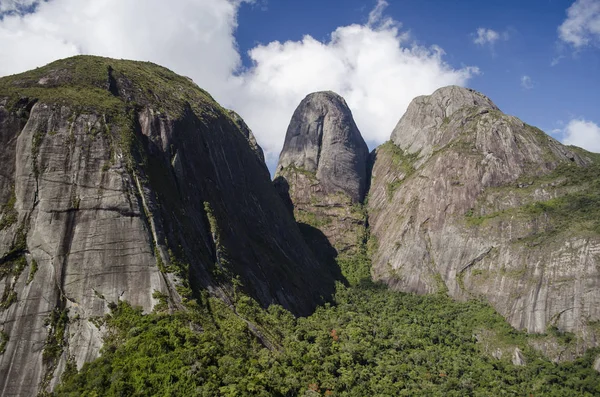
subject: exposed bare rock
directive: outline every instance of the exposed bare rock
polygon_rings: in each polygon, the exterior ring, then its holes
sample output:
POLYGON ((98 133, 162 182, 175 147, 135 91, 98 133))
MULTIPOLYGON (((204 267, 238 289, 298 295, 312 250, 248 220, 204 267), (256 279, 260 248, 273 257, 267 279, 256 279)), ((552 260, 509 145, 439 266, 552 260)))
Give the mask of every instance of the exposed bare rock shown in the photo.
MULTIPOLYGON (((254 135, 248 126, 245 122, 236 112, 232 110, 228 110, 229 114, 232 119, 236 124, 243 135, 247 140, 249 144, 252 149, 260 159, 262 163, 265 163, 264 152, 258 144, 254 135)), ((265 164, 265 168, 268 173, 268 170, 265 164)))
POLYGON ((478 108, 482 110, 498 110, 497 106, 487 97, 473 90, 456 86, 448 86, 437 90, 432 95, 415 97, 392 133, 391 140, 398 146, 411 153, 420 152, 424 155, 429 155, 436 146, 444 146, 455 137, 456 130, 450 132, 440 128, 444 126, 456 112, 469 108, 478 108))
POLYGON ((499 348, 495 348, 497 349, 493 351, 492 356, 493 357, 498 360, 502 359, 503 353, 501 349, 499 348))
POLYGON ((309 95, 303 100, 295 111, 287 131, 284 147, 281 153, 274 183, 295 216, 307 241, 321 261, 331 262, 338 253, 351 255, 365 234, 366 215, 360 204, 364 196, 367 182, 366 175, 367 171, 368 149, 343 98, 332 92, 317 92, 309 95))
POLYGON ((514 365, 518 366, 522 366, 526 365, 526 361, 524 356, 521 350, 517 347, 516 346, 513 352, 512 359, 513 366, 514 365))
POLYGON ((457 87, 445 87, 430 96, 415 98, 392 134, 392 140, 376 150, 368 203, 369 223, 377 247, 373 259, 372 278, 385 282, 395 289, 420 293, 432 293, 443 285, 454 298, 486 298, 515 327, 533 332, 545 332, 548 326, 555 325, 561 330, 575 332, 588 346, 595 345, 597 338, 586 322, 600 319, 600 228, 597 221, 600 157, 577 148, 566 147, 537 129, 501 112, 488 98, 471 90, 457 87))
POLYGON ((298 168, 313 174, 320 183, 322 191, 327 194, 341 192, 345 193, 355 202, 360 202, 364 196, 367 183, 367 171, 368 149, 353 119, 351 112, 343 98, 332 92, 318 92, 309 95, 303 100, 295 111, 287 131, 284 146, 280 155, 277 171, 278 176, 282 170, 291 167, 298 168))
POLYGON ((78 366, 97 357, 103 339, 97 318, 107 313, 111 305, 123 299, 149 312, 157 302, 155 292, 167 296, 172 309, 192 298, 183 287, 202 288, 228 301, 234 278, 238 277, 243 289, 265 306, 276 302, 298 314, 307 314, 333 291, 334 276, 318 264, 271 184, 253 137, 240 119, 235 120, 206 93, 186 79, 153 64, 92 57, 75 57, 20 75, 0 79, 0 329, 9 338, 4 353, 0 355, 0 395, 35 395, 40 389, 51 389, 70 360, 78 366))

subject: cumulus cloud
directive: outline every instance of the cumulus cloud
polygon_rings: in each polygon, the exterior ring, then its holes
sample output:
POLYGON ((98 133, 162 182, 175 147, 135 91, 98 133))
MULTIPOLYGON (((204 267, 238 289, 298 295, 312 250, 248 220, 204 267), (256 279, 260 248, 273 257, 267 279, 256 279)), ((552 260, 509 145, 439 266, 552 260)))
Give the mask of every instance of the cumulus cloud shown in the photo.
POLYGON ((474 38, 473 41, 474 43, 482 46, 487 44, 492 45, 501 38, 500 33, 491 29, 483 28, 478 28, 475 34, 473 34, 474 38))
POLYGON ((588 45, 600 43, 600 0, 576 0, 567 10, 567 19, 559 26, 558 31, 560 39, 565 42, 572 45, 576 48, 580 48, 588 45))
POLYGON ((528 90, 532 89, 534 85, 532 80, 530 76, 526 75, 523 75, 521 78, 521 85, 524 89, 528 90))
POLYGON ((600 126, 593 122, 580 119, 574 119, 569 122, 563 131, 563 143, 569 145, 573 145, 581 147, 589 151, 600 153, 600 126))
POLYGON ((443 61, 444 52, 441 48, 416 46, 408 42, 408 34, 400 31, 396 22, 383 16, 384 2, 379 1, 377 8, 371 13, 367 24, 340 27, 333 32, 328 40, 320 41, 308 35, 299 41, 275 42, 253 48, 249 54, 254 66, 238 78, 240 96, 234 99, 234 106, 256 131, 267 153, 277 155, 282 145, 287 125, 295 108, 304 96, 312 91, 333 90, 346 98, 364 138, 373 146, 389 139, 392 130, 412 99, 416 96, 431 93, 439 87, 452 84, 465 85, 468 79, 479 72, 476 67, 453 68, 443 61))
POLYGON ((240 65, 240 58, 233 35, 236 27, 237 3, 224 0, 179 0, 167 2, 163 0, 51 0, 46 2, 38 1, 36 11, 25 15, 13 14, 6 15, 0 23, 0 76, 25 71, 57 59, 78 54, 89 54, 149 61, 164 65, 179 73, 192 77, 198 84, 216 95, 220 95, 227 81, 240 65))
POLYGON ((280 151, 291 115, 303 97, 312 91, 333 90, 345 97, 366 140, 375 145, 388 139, 395 124, 415 96, 430 93, 441 86, 453 84, 463 85, 479 70, 474 67, 455 68, 445 63, 443 50, 435 46, 425 47, 412 44, 407 33, 400 30, 400 24, 385 15, 386 1, 378 0, 366 23, 339 27, 325 40, 321 41, 307 35, 301 41, 275 42, 259 45, 248 52, 253 64, 246 69, 241 69, 240 55, 234 37, 241 0, 179 0, 168 2, 161 0, 51 0, 37 3, 36 11, 25 15, 7 14, 0 22, 0 75, 15 73, 45 64, 55 59, 77 54, 93 54, 113 57, 153 61, 192 78, 225 106, 233 108, 246 119, 273 165, 280 151))

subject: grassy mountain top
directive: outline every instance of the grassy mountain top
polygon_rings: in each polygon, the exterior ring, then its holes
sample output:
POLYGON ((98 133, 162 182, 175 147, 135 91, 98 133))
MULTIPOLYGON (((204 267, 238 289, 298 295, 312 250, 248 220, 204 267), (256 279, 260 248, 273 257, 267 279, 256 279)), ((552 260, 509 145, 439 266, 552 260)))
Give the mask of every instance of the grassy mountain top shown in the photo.
POLYGON ((0 78, 0 98, 8 97, 7 105, 11 107, 23 100, 29 101, 38 100, 48 104, 55 104, 73 106, 83 109, 104 112, 117 112, 125 105, 134 106, 150 106, 173 117, 179 116, 188 102, 193 109, 219 108, 219 106, 207 92, 201 89, 188 78, 176 74, 168 69, 149 62, 142 62, 83 55, 56 61, 47 65, 24 73, 0 78))

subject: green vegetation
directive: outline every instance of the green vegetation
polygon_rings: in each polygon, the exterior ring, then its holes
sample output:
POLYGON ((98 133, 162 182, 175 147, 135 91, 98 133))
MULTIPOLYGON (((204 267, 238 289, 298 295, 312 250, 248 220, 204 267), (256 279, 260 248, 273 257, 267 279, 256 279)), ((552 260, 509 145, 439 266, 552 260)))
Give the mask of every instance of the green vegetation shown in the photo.
POLYGON ((6 310, 7 309, 14 303, 16 303, 17 299, 17 295, 14 289, 12 288, 6 288, 3 294, 0 298, 0 311, 6 310))
POLYGON ((396 145, 391 141, 387 141, 379 147, 381 151, 382 150, 387 152, 391 154, 392 163, 405 173, 407 177, 413 174, 415 170, 414 165, 420 156, 420 152, 412 153, 406 152, 396 145))
POLYGON ((50 328, 48 334, 43 352, 43 359, 45 363, 53 363, 54 365, 62 353, 65 345, 65 333, 69 318, 68 317, 68 310, 62 310, 55 308, 45 320, 45 325, 50 328))
POLYGON ((285 167, 279 171, 278 170, 278 174, 283 175, 287 175, 291 173, 300 174, 305 176, 309 178, 310 180, 315 181, 317 180, 316 173, 314 172, 309 171, 302 167, 298 167, 294 164, 292 164, 286 167, 285 167))
POLYGON ((30 270, 26 284, 30 284, 33 280, 34 276, 38 269, 38 265, 36 260, 32 258, 31 263, 30 270))
MULTIPOLYGON (((376 249, 377 241, 375 236, 371 236, 368 228, 364 226, 356 226, 357 236, 357 242, 356 249, 346 253, 341 253, 337 258, 337 262, 344 277, 350 285, 355 286, 367 284, 371 284, 370 263, 370 259, 376 249)), ((361 204, 354 204, 352 212, 356 219, 362 222, 366 226, 367 218, 367 214, 365 205, 361 204)))
MULTIPOLYGON (((357 251, 349 254, 343 254, 338 257, 337 260, 343 275, 350 285, 355 286, 362 285, 366 283, 369 284, 371 279, 369 260, 370 253, 364 243, 358 247, 357 251)), ((367 239, 367 236, 362 237, 367 239)))
POLYGON ((6 282, 2 296, 0 298, 0 311, 6 310, 17 301, 17 295, 15 289, 16 280, 17 280, 27 265, 27 260, 25 256, 26 244, 26 229, 24 222, 17 230, 11 248, 0 260, 0 281, 11 276, 6 282))
POLYGON ((552 223, 553 231, 565 230, 566 228, 578 226, 583 229, 587 229, 596 233, 600 233, 600 190, 569 194, 561 197, 542 202, 537 202, 526 206, 523 210, 534 216, 547 215, 550 219, 552 223))
POLYGON ((9 340, 9 336, 4 330, 0 331, 0 355, 1 355, 5 352, 6 348, 6 346, 9 340))
POLYGON ((415 173, 415 169, 414 165, 420 156, 420 152, 412 153, 405 152, 391 141, 388 141, 381 145, 378 150, 388 154, 391 158, 392 163, 395 169, 401 173, 396 179, 386 185, 386 191, 388 199, 391 199, 398 187, 400 187, 405 180, 415 173))
POLYGON ((404 178, 400 179, 396 179, 392 182, 390 182, 386 184, 386 193, 388 200, 392 199, 396 190, 401 186, 404 181, 404 178))
MULTIPOLYGON (((40 386, 40 395, 50 395, 45 392, 51 381, 57 365, 66 345, 66 333, 69 320, 67 309, 55 308, 48 316, 45 320, 44 324, 48 329, 48 333, 42 355, 42 359, 46 369, 45 374, 40 386)), ((63 378, 70 375, 74 376, 75 372, 72 365, 67 364, 67 368, 63 374, 63 378)))
POLYGON ((15 208, 16 201, 16 197, 14 188, 13 186, 9 199, 0 209, 0 216, 1 214, 0 223, 0 231, 5 229, 11 226, 17 222, 18 214, 15 208))
POLYGON ((293 212, 297 222, 306 224, 316 228, 320 228, 327 225, 331 224, 332 218, 325 214, 317 214, 313 212, 307 211, 301 209, 297 209, 293 212))
POLYGON ((135 104, 142 105, 151 104, 153 108, 174 117, 181 115, 188 103, 193 109, 209 110, 204 105, 209 105, 215 109, 221 109, 208 93, 198 87, 185 77, 176 74, 163 67, 147 62, 138 62, 90 56, 78 56, 57 61, 34 70, 0 79, 0 96, 9 96, 9 104, 16 105, 22 97, 50 104, 71 106, 81 110, 91 110, 109 114, 120 113, 125 104, 118 90, 126 90, 125 95, 132 98, 135 104))
POLYGON ((32 160, 33 166, 33 171, 36 178, 38 177, 40 172, 38 162, 38 157, 40 148, 46 134, 45 130, 37 129, 33 135, 31 149, 32 160))
POLYGON ((480 216, 476 216, 473 214, 473 210, 469 210, 465 215, 467 224, 471 226, 480 226, 484 224, 487 220, 490 220, 498 217, 505 213, 507 211, 501 211, 495 212, 485 215, 480 216))
MULTIPOLYGON (((544 229, 529 239, 537 240, 544 239, 569 230, 600 233, 600 160, 584 167, 568 162, 562 162, 549 174, 535 179, 535 183, 531 183, 532 177, 524 177, 517 181, 517 185, 524 183, 523 188, 518 188, 528 192, 539 188, 542 184, 549 190, 556 190, 563 193, 557 197, 549 200, 533 202, 520 207, 494 212, 481 216, 473 216, 473 209, 466 214, 467 225, 479 226, 495 218, 504 219, 514 216, 524 220, 544 219, 544 229)), ((496 189, 507 189, 512 190, 517 189, 513 185, 496 189)))
POLYGON ((204 207, 207 218, 209 222, 211 233, 216 245, 220 240, 220 233, 217 221, 211 206, 209 202, 204 202, 204 207))
POLYGON ((158 268, 161 272, 166 273, 167 271, 163 260, 158 247, 155 243, 154 251, 154 255, 156 259, 158 268))
POLYGON ((263 310, 250 298, 239 294, 233 310, 217 299, 204 297, 200 302, 189 301, 187 310, 168 315, 162 309, 146 315, 122 301, 104 320, 108 330, 100 359, 84 365, 79 373, 67 374, 55 392, 56 396, 177 395, 220 396, 293 396, 312 391, 314 395, 343 396, 399 395, 458 396, 501 395, 590 396, 600 394, 600 376, 592 367, 596 349, 571 363, 556 364, 544 359, 527 344, 528 336, 511 328, 490 306, 479 301, 455 302, 443 293, 427 296, 397 293, 367 281, 351 287, 339 286, 334 303, 319 307, 311 317, 297 319, 277 305, 263 310), (500 360, 492 358, 477 338, 492 335, 500 346, 518 346, 524 353, 528 364, 521 367, 512 365, 508 354, 500 360))

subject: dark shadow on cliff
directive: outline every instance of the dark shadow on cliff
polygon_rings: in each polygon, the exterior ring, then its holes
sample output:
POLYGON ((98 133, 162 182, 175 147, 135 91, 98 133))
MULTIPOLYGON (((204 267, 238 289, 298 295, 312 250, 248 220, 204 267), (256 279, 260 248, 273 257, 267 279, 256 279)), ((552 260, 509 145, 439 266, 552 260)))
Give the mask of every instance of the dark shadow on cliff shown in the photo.
POLYGON ((289 193, 290 186, 286 178, 281 176, 277 176, 273 181, 273 185, 275 189, 281 198, 283 202, 285 207, 293 217, 294 206, 289 193))
POLYGON ((304 223, 297 223, 301 233, 305 241, 319 262, 326 267, 327 271, 337 280, 342 281, 345 285, 347 283, 336 260, 338 254, 336 250, 329 242, 326 236, 317 228, 304 223))
MULTIPOLYGON (((296 222, 303 237, 306 243, 320 264, 324 266, 327 271, 331 274, 334 279, 342 282, 347 285, 349 284, 343 275, 340 267, 336 260, 338 255, 337 250, 332 246, 327 238, 320 229, 305 223, 296 222)), ((289 193, 289 184, 285 177, 279 176, 272 181, 275 188, 282 200, 286 208, 290 213, 293 218, 294 215, 294 206, 289 193)))

